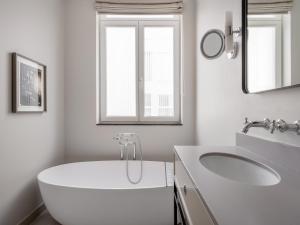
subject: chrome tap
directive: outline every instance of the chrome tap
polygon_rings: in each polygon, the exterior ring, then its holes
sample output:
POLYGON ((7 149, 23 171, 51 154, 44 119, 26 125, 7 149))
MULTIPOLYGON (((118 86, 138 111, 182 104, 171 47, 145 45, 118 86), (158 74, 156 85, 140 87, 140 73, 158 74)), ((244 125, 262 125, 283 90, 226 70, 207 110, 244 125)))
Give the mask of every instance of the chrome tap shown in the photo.
POLYGON ((247 134, 250 128, 255 127, 259 127, 263 128, 267 130, 270 130, 271 128, 271 133, 273 133, 275 128, 274 127, 274 121, 272 121, 269 119, 265 119, 262 121, 248 121, 248 118, 245 118, 245 125, 242 131, 243 133, 247 134))
MULTIPOLYGON (((135 137, 136 139, 136 134, 132 133, 120 133, 113 137, 114 142, 115 141, 117 141, 120 146, 120 158, 122 161, 125 157, 125 153, 123 152, 130 150, 128 149, 131 145, 133 149, 133 160, 136 160, 136 144, 135 137)), ((128 157, 128 154, 127 155, 128 157)))
POLYGON ((275 122, 275 129, 276 129, 283 133, 284 132, 289 131, 293 131, 297 133, 299 136, 300 134, 300 120, 296 121, 293 124, 289 124, 284 121, 285 120, 280 119, 275 122))
POLYGON ((117 135, 112 138, 114 142, 115 141, 119 143, 118 144, 120 145, 120 159, 123 160, 124 158, 125 145, 126 144, 122 142, 121 139, 120 135, 119 134, 117 135))
POLYGON ((120 133, 113 137, 113 140, 118 142, 118 143, 121 147, 121 159, 122 161, 125 157, 126 163, 126 174, 128 181, 132 184, 137 184, 142 180, 143 176, 143 161, 142 146, 141 141, 138 135, 134 133, 120 133), (129 156, 131 147, 132 147, 133 153, 133 157, 132 155, 133 160, 137 160, 136 159, 137 143, 140 157, 140 173, 139 178, 135 180, 130 176, 129 163, 131 160, 129 156))

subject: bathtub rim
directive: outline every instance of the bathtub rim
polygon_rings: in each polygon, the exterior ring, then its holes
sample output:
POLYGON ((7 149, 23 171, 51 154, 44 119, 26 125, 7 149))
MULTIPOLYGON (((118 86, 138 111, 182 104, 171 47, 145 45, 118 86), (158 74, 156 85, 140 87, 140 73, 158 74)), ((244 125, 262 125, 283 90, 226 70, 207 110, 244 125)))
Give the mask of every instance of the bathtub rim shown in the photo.
MULTIPOLYGON (((76 164, 85 163, 106 162, 110 162, 121 161, 123 160, 99 160, 97 161, 82 161, 76 162, 66 163, 51 167, 47 168, 40 172, 37 176, 37 180, 39 185, 42 184, 58 188, 78 189, 85 190, 101 190, 105 191, 114 190, 118 191, 127 190, 125 191, 134 190, 139 190, 156 189, 173 187, 173 181, 169 186, 168 178, 165 170, 164 169, 166 181, 165 185, 157 186, 136 186, 136 188, 130 187, 126 187, 119 188, 115 187, 111 188, 103 188, 87 186, 71 185, 55 184, 50 182, 46 182, 45 180, 41 179, 42 174, 48 170, 66 165, 76 164)), ((172 162, 162 161, 146 160, 142 162, 155 162, 168 163, 173 164, 172 162)))

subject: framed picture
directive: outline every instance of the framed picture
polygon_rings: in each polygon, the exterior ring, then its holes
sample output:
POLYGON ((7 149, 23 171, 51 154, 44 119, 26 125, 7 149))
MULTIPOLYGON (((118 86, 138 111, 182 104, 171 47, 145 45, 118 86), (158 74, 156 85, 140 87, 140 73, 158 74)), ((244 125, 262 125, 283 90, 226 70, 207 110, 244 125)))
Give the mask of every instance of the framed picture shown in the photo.
POLYGON ((16 53, 12 53, 12 92, 13 98, 12 107, 12 111, 16 113, 21 112, 44 112, 47 110, 46 93, 46 66, 40 63, 16 53))

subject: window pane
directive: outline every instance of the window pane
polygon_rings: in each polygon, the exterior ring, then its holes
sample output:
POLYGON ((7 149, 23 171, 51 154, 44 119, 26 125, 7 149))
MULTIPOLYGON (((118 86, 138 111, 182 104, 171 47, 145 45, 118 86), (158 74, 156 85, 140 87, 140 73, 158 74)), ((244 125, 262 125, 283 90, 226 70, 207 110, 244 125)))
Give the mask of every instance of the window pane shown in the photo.
POLYGON ((271 26, 265 26, 259 27, 248 27, 249 34, 248 43, 248 74, 247 78, 248 86, 249 91, 254 92, 268 89, 272 89, 276 87, 276 65, 277 67, 276 58, 276 28, 271 26))
POLYGON ((136 116, 136 27, 106 27, 106 68, 107 96, 106 103, 107 101, 107 116, 114 116, 125 117, 136 116))
POLYGON ((144 53, 145 97, 144 117, 153 117, 158 116, 169 117, 174 116, 174 27, 145 27, 144 32, 144 53))

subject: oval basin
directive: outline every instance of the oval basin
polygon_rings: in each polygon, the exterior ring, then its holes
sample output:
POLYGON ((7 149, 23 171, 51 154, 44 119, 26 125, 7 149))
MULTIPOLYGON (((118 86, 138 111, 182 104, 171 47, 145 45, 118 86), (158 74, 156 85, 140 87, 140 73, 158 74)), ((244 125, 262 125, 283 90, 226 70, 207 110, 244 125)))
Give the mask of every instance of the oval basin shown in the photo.
POLYGON ((264 186, 268 186, 275 185, 279 183, 281 179, 279 174, 269 167, 257 162, 250 159, 246 158, 236 155, 224 153, 207 153, 200 156, 200 160, 201 164, 209 170, 223 177, 236 181, 253 185, 264 186))

